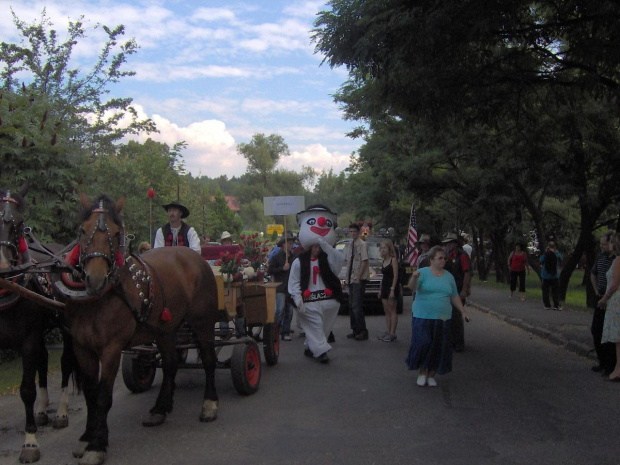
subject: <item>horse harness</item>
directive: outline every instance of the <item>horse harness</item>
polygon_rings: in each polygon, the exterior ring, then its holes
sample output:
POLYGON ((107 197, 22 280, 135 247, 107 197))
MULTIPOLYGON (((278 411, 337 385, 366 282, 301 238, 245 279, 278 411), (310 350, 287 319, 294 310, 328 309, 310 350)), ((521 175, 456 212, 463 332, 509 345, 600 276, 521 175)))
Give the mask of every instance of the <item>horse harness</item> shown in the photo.
MULTIPOLYGON (((98 218, 97 225, 90 234, 87 240, 85 247, 79 249, 79 262, 83 267, 89 259, 96 258, 104 258, 108 264, 109 268, 107 278, 113 278, 117 272, 120 265, 118 258, 119 253, 122 259, 123 252, 125 248, 125 242, 124 225, 120 223, 120 237, 118 251, 114 254, 114 247, 112 235, 110 233, 106 220, 107 210, 104 206, 101 200, 99 206, 92 211, 92 213, 98 213, 98 218), (99 231, 107 234, 109 249, 109 254, 96 251, 89 253, 87 251, 93 241, 95 234, 99 231)), ((81 231, 78 238, 78 244, 81 244, 81 231)))
POLYGON ((133 261, 128 268, 132 281, 140 299, 140 308, 137 308, 129 302, 125 290, 117 280, 115 288, 124 302, 130 309, 135 319, 138 323, 146 323, 150 316, 153 308, 154 292, 154 280, 158 285, 162 296, 163 304, 163 311, 160 319, 163 321, 169 321, 169 311, 166 302, 165 290, 160 278, 154 268, 139 256, 132 254, 125 259, 125 263, 128 264, 133 261), (168 316, 163 316, 167 313, 168 316))

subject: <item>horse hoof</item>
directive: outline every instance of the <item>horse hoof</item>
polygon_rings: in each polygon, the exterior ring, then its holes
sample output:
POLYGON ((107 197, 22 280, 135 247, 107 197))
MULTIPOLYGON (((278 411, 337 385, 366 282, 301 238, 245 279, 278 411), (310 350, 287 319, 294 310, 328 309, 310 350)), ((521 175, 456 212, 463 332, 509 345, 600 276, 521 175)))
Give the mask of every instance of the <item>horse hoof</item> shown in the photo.
POLYGON ((40 450, 38 446, 33 444, 25 444, 22 449, 19 459, 19 463, 33 463, 39 461, 40 457, 40 450))
POLYGON ((35 415, 35 423, 37 427, 39 427, 47 425, 49 420, 46 412, 40 412, 36 414, 35 415))
POLYGON ((85 453, 88 442, 83 441, 79 441, 78 443, 72 452, 74 458, 82 458, 85 453))
POLYGON ((86 451, 83 456, 78 463, 81 465, 102 465, 105 461, 106 457, 106 453, 102 451, 86 451))
POLYGON ((166 419, 166 415, 164 414, 154 414, 152 413, 142 421, 142 425, 146 427, 151 427, 158 426, 162 424, 163 424, 166 419))
POLYGON ((218 402, 211 400, 205 400, 203 404, 202 411, 199 420, 202 422, 207 422, 216 421, 217 417, 218 402))
POLYGON ((69 422, 68 417, 64 416, 65 417, 57 417, 54 419, 53 426, 54 429, 59 429, 66 428, 69 424, 69 422))

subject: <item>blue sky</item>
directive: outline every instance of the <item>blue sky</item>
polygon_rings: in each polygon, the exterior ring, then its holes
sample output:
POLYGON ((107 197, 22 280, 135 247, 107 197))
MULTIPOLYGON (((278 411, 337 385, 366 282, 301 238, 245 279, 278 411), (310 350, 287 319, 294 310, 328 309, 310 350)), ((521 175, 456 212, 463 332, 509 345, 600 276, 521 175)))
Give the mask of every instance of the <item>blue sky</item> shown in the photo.
POLYGON ((357 124, 342 120, 342 115, 331 96, 347 78, 346 70, 319 66, 323 57, 315 54, 310 34, 317 12, 325 7, 325 1, 265 0, 244 2, 211 0, 189 1, 50 0, 46 1, 0 0, 0 41, 15 42, 17 37, 10 13, 11 7, 20 19, 29 23, 39 18, 44 6, 62 40, 68 19, 75 20, 83 14, 88 37, 74 49, 74 59, 86 69, 95 60, 103 42, 101 31, 93 26, 98 23, 113 27, 122 23, 126 30, 125 38, 134 37, 140 47, 139 53, 130 57, 126 68, 138 72, 135 77, 125 79, 109 88, 114 96, 132 97, 138 112, 153 119, 161 132, 150 137, 170 145, 181 140, 188 142, 188 149, 183 152, 186 166, 192 174, 212 177, 242 175, 246 168, 245 158, 236 154, 236 144, 249 141, 254 133, 280 134, 291 149, 291 156, 283 158, 279 166, 299 171, 304 164, 320 170, 342 171, 349 163, 350 155, 361 143, 344 136, 357 124))

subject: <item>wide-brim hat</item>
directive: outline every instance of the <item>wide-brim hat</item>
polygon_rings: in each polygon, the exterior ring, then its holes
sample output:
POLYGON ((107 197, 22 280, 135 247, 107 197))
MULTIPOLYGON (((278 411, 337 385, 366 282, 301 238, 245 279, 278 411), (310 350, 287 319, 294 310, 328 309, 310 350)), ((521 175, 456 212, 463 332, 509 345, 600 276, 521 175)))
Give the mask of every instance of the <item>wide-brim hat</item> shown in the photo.
POLYGON ((292 243, 294 242, 295 238, 292 232, 288 232, 284 235, 280 236, 280 237, 277 242, 277 246, 280 247, 285 244, 285 240, 292 243))
POLYGON ((420 239, 413 244, 416 246, 418 246, 422 244, 423 243, 430 245, 431 241, 431 239, 429 234, 423 234, 418 238, 420 239))
POLYGON ((456 233, 452 232, 450 232, 445 235, 443 240, 442 241, 443 245, 444 244, 452 242, 459 242, 459 237, 456 233))
POLYGON ((189 216, 191 214, 190 213, 189 209, 177 201, 173 201, 165 205, 163 205, 163 207, 167 212, 170 207, 178 208, 181 212, 181 218, 185 218, 189 216))
POLYGON ((230 238, 231 238, 231 234, 227 231, 223 231, 220 238, 220 242, 225 239, 230 238))

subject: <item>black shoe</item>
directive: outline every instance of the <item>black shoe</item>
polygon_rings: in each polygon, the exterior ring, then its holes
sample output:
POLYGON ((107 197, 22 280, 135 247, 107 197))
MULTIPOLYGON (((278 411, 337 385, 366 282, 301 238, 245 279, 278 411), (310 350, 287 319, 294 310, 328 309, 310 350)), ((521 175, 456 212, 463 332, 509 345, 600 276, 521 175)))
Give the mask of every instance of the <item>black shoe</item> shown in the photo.
POLYGON ((334 332, 330 332, 329 337, 328 335, 327 342, 330 343, 334 343, 335 341, 335 337, 333 333, 334 332))
POLYGON ((313 354, 311 350, 309 348, 305 348, 304 353, 304 355, 308 357, 313 358, 313 354))
POLYGON ((366 340, 368 339, 368 334, 367 332, 363 332, 358 334, 355 336, 355 339, 359 341, 366 340))
POLYGON ((326 364, 329 363, 330 360, 328 356, 327 357, 327 352, 325 352, 315 359, 320 363, 322 364, 326 364))
POLYGON ((592 371, 597 373, 605 371, 605 368, 601 365, 595 365, 597 366, 592 366, 591 369, 592 371))
POLYGON ((346 337, 350 339, 352 339, 356 337, 356 336, 355 332, 353 332, 349 334, 348 333, 346 337))

